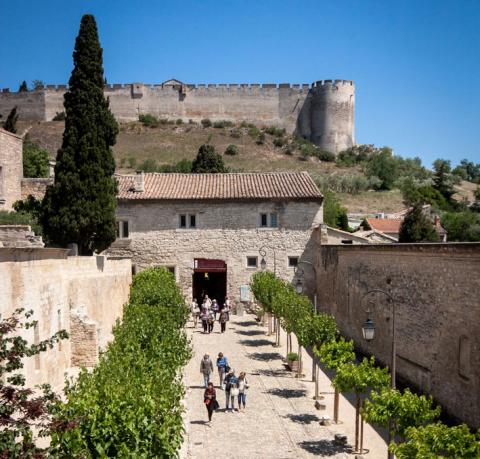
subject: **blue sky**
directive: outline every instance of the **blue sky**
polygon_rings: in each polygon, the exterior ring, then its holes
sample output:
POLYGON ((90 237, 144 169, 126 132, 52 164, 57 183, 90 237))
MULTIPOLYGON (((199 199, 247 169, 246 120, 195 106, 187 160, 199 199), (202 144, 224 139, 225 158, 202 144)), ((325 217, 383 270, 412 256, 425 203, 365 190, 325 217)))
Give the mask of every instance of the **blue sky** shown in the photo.
POLYGON ((437 157, 449 158, 454 163, 465 157, 480 163, 478 135, 480 128, 480 0, 432 0, 244 1, 224 1, 70 0, 19 1, 0 0, 0 86, 16 89, 22 80, 40 79, 49 84, 67 83, 72 67, 71 55, 82 13, 93 13, 97 19, 104 56, 105 73, 109 83, 134 82, 158 83, 171 77, 193 83, 309 83, 316 80, 337 78, 354 80, 356 84, 356 142, 391 146, 397 155, 420 156, 428 166, 437 157))

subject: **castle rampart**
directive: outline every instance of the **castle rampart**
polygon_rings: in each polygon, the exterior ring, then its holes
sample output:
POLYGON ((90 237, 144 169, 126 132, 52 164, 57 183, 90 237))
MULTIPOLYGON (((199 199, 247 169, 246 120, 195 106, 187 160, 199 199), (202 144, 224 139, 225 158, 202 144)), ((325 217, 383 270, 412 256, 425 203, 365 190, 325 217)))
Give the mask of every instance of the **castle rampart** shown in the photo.
MULTIPOLYGON (((105 85, 105 95, 109 98, 112 111, 118 121, 136 121, 140 114, 151 114, 158 117, 199 121, 204 118, 216 120, 244 121, 261 125, 275 125, 285 128, 288 133, 295 133, 310 140, 323 149, 336 153, 354 144, 354 85, 352 81, 342 80, 328 80, 318 81, 312 84, 269 83, 235 84, 185 84, 176 80, 169 80, 161 84, 148 84, 138 83, 105 85)), ((0 113, 5 118, 15 105, 22 119, 49 121, 58 113, 63 111, 63 96, 67 89, 67 85, 48 85, 32 91, 24 92, 10 92, 5 88, 0 94, 0 113)))

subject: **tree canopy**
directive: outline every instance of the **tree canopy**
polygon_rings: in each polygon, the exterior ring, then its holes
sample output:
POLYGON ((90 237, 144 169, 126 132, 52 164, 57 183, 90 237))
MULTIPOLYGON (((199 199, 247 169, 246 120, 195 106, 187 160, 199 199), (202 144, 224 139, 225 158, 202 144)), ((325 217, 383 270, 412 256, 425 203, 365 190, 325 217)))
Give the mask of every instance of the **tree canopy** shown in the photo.
POLYGON ((214 146, 209 144, 205 144, 200 147, 196 157, 192 165, 192 173, 223 173, 227 172, 222 156, 216 152, 214 146))

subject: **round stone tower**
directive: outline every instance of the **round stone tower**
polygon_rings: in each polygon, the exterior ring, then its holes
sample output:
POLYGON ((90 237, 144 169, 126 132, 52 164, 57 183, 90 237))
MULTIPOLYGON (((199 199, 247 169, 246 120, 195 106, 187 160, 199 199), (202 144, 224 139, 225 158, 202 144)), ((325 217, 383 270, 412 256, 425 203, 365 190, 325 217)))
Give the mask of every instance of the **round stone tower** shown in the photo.
POLYGON ((355 89, 353 81, 343 80, 323 80, 315 83, 311 89, 310 124, 310 140, 322 149, 336 154, 354 145, 355 144, 354 133, 354 119, 355 89))

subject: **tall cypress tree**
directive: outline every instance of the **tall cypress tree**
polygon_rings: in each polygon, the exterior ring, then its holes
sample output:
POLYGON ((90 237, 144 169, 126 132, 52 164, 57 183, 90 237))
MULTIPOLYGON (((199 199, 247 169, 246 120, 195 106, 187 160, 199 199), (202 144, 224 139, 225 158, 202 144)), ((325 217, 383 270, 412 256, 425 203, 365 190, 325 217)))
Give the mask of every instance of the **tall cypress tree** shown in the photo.
POLYGON ((42 205, 41 221, 45 235, 49 243, 62 246, 77 242, 80 254, 87 255, 106 249, 115 239, 115 215, 117 186, 113 176, 115 169, 115 164, 111 148, 115 143, 118 132, 118 126, 109 108, 109 102, 103 94, 104 82, 102 55, 95 18, 91 15, 83 15, 73 54, 74 67, 64 99, 65 115, 65 126, 62 145, 57 154, 54 184, 48 187, 42 205))
POLYGON ((3 126, 4 129, 12 133, 16 133, 17 132, 16 125, 17 119, 18 121, 17 107, 15 106, 10 112, 3 126))

